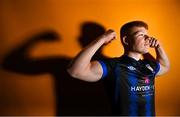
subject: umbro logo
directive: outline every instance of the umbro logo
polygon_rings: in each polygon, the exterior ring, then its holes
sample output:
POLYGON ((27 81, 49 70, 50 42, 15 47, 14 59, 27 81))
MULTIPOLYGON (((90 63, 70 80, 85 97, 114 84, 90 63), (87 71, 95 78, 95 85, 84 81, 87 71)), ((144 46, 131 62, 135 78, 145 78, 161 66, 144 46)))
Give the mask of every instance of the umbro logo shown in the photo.
POLYGON ((154 71, 152 67, 148 64, 146 64, 146 66, 152 73, 154 71))
POLYGON ((132 71, 136 70, 136 68, 132 66, 128 66, 128 69, 132 71))

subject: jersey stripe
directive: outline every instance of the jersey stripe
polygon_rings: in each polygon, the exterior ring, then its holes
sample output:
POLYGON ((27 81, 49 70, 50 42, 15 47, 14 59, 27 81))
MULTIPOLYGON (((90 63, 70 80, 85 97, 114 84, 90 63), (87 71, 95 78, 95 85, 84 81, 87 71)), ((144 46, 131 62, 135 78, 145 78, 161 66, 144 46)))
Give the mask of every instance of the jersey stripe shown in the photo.
POLYGON ((152 111, 151 106, 152 106, 151 103, 151 96, 146 96, 145 100, 146 98, 146 106, 145 104, 146 112, 146 116, 152 116, 151 109, 152 111))
MULTIPOLYGON (((131 91, 131 89, 129 89, 129 93, 130 91, 129 96, 129 101, 130 99, 129 103, 130 101, 129 108, 129 116, 137 116, 138 114, 137 115, 138 111, 138 106, 137 101, 138 103, 138 97, 136 93, 136 92, 131 91)), ((138 81, 133 75, 129 74, 128 75, 128 79, 132 85, 133 86, 137 86, 138 82, 138 81)))
POLYGON ((108 73, 107 67, 105 63, 103 61, 99 61, 99 63, 101 64, 103 71, 102 78, 103 80, 108 73))

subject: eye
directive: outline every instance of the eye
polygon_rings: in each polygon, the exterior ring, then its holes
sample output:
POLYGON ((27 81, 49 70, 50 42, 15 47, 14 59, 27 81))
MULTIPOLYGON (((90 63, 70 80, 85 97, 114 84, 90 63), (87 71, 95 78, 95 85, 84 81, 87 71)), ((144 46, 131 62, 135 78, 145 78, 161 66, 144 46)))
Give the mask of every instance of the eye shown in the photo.
POLYGON ((137 37, 144 37, 144 34, 138 34, 137 37))

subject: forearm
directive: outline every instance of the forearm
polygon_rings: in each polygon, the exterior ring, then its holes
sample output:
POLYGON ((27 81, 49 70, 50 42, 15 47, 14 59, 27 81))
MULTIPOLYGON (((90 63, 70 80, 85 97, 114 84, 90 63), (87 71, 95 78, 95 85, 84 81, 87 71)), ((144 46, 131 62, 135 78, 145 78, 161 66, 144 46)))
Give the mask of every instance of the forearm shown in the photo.
POLYGON ((160 64, 163 69, 162 73, 163 72, 164 73, 168 71, 170 66, 170 63, 167 55, 165 51, 162 46, 162 45, 159 44, 159 46, 155 48, 156 52, 156 59, 160 64))
POLYGON ((151 37, 149 41, 150 45, 150 47, 155 48, 156 54, 156 59, 159 63, 160 65, 160 69, 157 74, 157 75, 161 75, 165 73, 169 70, 170 66, 170 63, 167 55, 165 51, 162 46, 158 40, 152 37, 151 37))
POLYGON ((80 52, 73 60, 68 67, 68 71, 73 72, 74 72, 75 75, 76 73, 77 72, 81 72, 89 67, 90 67, 90 63, 93 56, 99 48, 103 45, 105 41, 104 40, 105 37, 104 36, 100 36, 100 37, 96 39, 96 40, 91 43, 80 52))

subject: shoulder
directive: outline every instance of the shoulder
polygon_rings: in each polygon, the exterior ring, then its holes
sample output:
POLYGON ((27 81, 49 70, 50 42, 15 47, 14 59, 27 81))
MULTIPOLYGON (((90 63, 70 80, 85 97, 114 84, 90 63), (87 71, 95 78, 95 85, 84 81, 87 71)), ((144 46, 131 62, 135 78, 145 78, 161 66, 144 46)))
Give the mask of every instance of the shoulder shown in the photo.
POLYGON ((115 57, 113 58, 106 58, 98 60, 99 63, 104 64, 108 66, 114 66, 118 63, 122 61, 121 58, 122 57, 115 57))
POLYGON ((153 67, 158 67, 156 66, 160 63, 158 61, 154 60, 145 59, 142 61, 146 64, 148 64, 152 66, 153 67))

